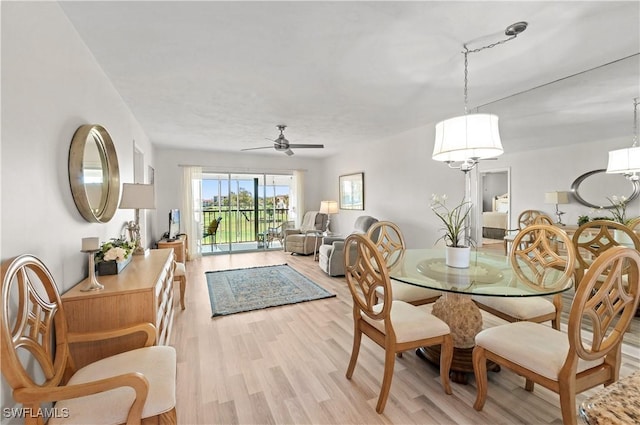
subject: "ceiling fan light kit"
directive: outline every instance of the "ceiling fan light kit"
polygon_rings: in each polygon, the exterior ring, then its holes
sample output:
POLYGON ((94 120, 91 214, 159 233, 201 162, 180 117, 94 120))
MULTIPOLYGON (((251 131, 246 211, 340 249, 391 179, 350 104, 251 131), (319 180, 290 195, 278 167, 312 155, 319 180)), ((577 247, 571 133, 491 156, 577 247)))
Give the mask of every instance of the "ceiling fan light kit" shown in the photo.
POLYGON ((276 151, 280 152, 284 152, 287 156, 291 156, 295 153, 290 149, 311 148, 324 148, 324 144, 291 144, 285 137, 283 133, 287 126, 282 124, 276 126, 280 132, 279 136, 273 141, 273 146, 267 146, 254 148, 250 148, 242 149, 242 151, 256 150, 261 149, 268 149, 273 147, 276 151))
POLYGON ((527 22, 518 22, 509 26, 504 30, 508 38, 476 49, 470 50, 465 43, 463 52, 464 56, 464 100, 465 114, 438 122, 435 127, 435 139, 432 159, 438 161, 447 163, 450 168, 460 169, 465 172, 471 170, 480 159, 494 158, 504 153, 499 132, 498 117, 493 114, 468 113, 468 55, 502 44, 514 39, 527 28, 527 22), (460 162, 460 166, 453 166, 455 162, 460 162))
POLYGON ((640 172, 640 147, 638 147, 638 135, 637 116, 638 98, 634 98, 634 113, 633 136, 633 143, 631 147, 612 151, 609 151, 608 162, 606 173, 613 174, 623 174, 629 179, 635 181, 639 180, 640 178, 636 173, 640 172))

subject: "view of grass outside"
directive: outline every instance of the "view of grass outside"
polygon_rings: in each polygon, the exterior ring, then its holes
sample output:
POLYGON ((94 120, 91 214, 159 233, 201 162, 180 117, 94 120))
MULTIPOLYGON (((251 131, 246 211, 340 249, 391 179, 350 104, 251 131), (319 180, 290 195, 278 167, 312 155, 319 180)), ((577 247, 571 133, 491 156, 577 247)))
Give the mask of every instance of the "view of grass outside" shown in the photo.
POLYGON ((210 245, 214 243, 213 236, 208 234, 208 228, 218 217, 222 218, 216 231, 215 240, 217 244, 258 241, 267 232, 269 228, 273 228, 288 220, 289 194, 290 190, 289 181, 292 176, 272 176, 254 175, 246 176, 238 175, 232 176, 225 174, 204 174, 202 182, 202 199, 203 225, 202 234, 207 236, 202 240, 202 245, 210 245), (274 183, 265 185, 264 180, 274 183))

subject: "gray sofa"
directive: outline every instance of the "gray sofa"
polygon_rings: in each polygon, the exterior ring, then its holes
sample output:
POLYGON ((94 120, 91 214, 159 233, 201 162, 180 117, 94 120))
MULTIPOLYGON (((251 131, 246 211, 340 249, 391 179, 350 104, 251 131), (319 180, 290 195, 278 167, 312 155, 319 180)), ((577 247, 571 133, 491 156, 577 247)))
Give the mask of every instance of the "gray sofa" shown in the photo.
POLYGON ((328 217, 327 214, 320 213, 317 211, 307 211, 304 216, 302 223, 299 229, 288 229, 284 230, 284 251, 298 254, 307 255, 314 253, 322 240, 321 233, 325 231, 328 217))
MULTIPOLYGON (((319 248, 319 265, 322 270, 331 276, 342 276, 345 274, 344 265, 344 241, 347 237, 340 237, 324 236, 323 243, 319 248)), ((356 219, 352 233, 366 233, 371 225, 379 221, 375 218, 370 216, 361 216, 356 219)))

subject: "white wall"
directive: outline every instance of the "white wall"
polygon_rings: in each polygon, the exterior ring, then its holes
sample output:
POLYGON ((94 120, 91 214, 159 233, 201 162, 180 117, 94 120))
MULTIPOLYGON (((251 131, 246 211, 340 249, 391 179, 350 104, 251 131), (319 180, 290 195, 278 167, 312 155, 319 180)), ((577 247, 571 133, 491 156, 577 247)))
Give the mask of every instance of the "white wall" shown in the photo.
POLYGON ((296 169, 305 170, 305 206, 304 211, 319 210, 322 197, 322 182, 324 178, 321 160, 281 154, 264 156, 247 153, 238 153, 167 149, 159 147, 155 150, 156 171, 157 205, 156 209, 158 225, 155 236, 158 240, 168 229, 168 211, 173 208, 181 208, 183 165, 200 166, 205 170, 213 170, 221 172, 277 173, 290 173, 296 169))
POLYGON ((339 214, 332 217, 332 226, 335 232, 347 234, 351 231, 356 218, 361 215, 370 215, 382 220, 390 220, 395 222, 402 228, 408 247, 419 247, 432 246, 440 236, 439 230, 440 224, 430 208, 432 194, 446 194, 453 200, 460 201, 464 194, 464 175, 459 171, 450 169, 444 164, 431 160, 433 145, 433 125, 428 125, 376 142, 372 142, 370 146, 351 149, 325 160, 326 177, 322 188, 327 199, 338 199, 338 175, 364 171, 365 201, 365 211, 340 210, 339 214))
MULTIPOLYGON (((80 252, 82 237, 97 236, 103 241, 118 236, 123 222, 133 219, 133 210, 119 210, 109 224, 86 223, 77 210, 71 196, 67 167, 69 146, 75 130, 82 124, 101 124, 109 131, 117 150, 122 182, 133 182, 133 140, 147 155, 147 161, 152 164, 151 144, 135 119, 63 13, 56 2, 2 2, 1 25, 2 38, 1 217, 0 259, 4 260, 25 253, 35 254, 48 266, 61 293, 87 276, 87 255, 80 252)), ((12 394, 2 380, 2 407, 13 406, 12 394)))

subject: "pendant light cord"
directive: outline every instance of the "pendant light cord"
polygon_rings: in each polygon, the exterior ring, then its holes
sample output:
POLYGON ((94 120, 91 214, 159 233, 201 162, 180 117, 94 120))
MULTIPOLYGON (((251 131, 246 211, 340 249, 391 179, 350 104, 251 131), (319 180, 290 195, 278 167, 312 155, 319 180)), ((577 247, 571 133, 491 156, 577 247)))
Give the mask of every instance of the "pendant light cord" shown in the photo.
POLYGON ((468 55, 471 53, 476 53, 486 49, 492 48, 505 43, 512 40, 516 38, 518 34, 517 33, 505 39, 490 44, 486 46, 481 47, 474 49, 469 49, 466 43, 463 45, 464 49, 462 52, 464 56, 464 106, 465 114, 468 114, 468 55))

